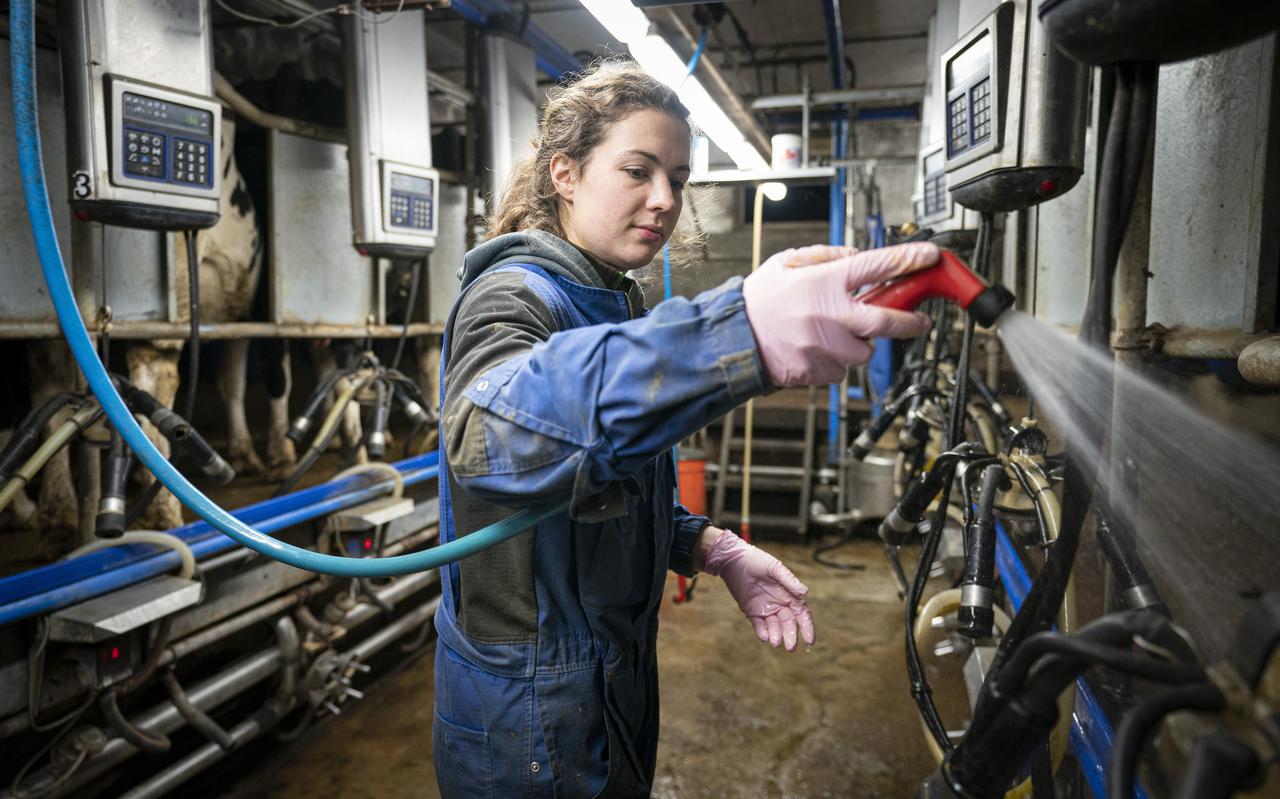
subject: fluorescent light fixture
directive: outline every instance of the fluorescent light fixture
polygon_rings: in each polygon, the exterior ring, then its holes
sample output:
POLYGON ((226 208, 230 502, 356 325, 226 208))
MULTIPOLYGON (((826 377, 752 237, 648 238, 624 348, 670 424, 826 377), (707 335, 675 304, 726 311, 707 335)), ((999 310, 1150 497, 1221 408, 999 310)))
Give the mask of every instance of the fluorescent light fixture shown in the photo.
POLYGON ((647 34, 649 23, 647 17, 628 0, 579 0, 613 36, 628 46, 633 57, 648 73, 677 91, 679 98, 689 110, 694 125, 731 158, 740 170, 768 170, 767 163, 762 155, 746 138, 694 76, 687 76, 687 65, 661 36, 647 34))
POLYGON ((615 39, 624 44, 630 45, 635 41, 644 37, 648 32, 650 24, 646 15, 627 0, 580 0, 583 6, 594 15, 597 19, 615 39))
POLYGON ((787 187, 785 183, 771 181, 760 184, 759 189, 769 201, 779 202, 786 198, 787 194, 787 187))

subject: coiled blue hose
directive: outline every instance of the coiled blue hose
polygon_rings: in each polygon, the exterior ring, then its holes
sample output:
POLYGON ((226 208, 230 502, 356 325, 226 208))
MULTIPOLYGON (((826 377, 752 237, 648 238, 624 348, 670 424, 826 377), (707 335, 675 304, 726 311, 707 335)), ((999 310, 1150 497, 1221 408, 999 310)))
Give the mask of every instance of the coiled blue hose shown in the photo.
POLYGON ((524 531, 541 521, 568 508, 568 500, 537 505, 455 541, 415 553, 392 557, 360 559, 320 554, 277 540, 239 521, 195 488, 152 444, 128 410, 100 361, 77 308, 55 233, 43 167, 36 98, 33 0, 12 0, 10 16, 10 39, 13 113, 22 184, 32 232, 43 274, 62 332, 88 384, 112 424, 142 462, 180 501, 220 532, 264 556, 304 570, 343 577, 386 577, 434 569, 485 549, 524 531))

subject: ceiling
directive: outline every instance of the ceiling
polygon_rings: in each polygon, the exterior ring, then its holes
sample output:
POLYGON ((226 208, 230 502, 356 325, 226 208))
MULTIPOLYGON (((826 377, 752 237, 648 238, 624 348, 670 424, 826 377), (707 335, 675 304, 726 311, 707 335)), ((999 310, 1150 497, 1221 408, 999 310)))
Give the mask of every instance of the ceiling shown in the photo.
MULTIPOLYGON (((646 12, 680 55, 689 56, 701 28, 698 18, 719 17, 711 27, 704 55, 719 68, 734 89, 747 101, 762 94, 791 93, 801 90, 806 75, 813 90, 822 91, 832 86, 823 9, 826 0, 732 0, 725 2, 647 7, 646 12), (671 18, 677 17, 690 38, 680 35, 671 18)), ((923 84, 927 30, 936 0, 846 0, 840 4, 847 65, 844 74, 845 84, 865 88, 923 84)), ((627 52, 576 0, 530 0, 510 4, 529 13, 529 19, 582 61, 598 56, 627 52)), ((462 24, 450 10, 440 10, 430 15, 441 41, 432 53, 433 70, 461 75, 464 55, 460 45, 462 24)))

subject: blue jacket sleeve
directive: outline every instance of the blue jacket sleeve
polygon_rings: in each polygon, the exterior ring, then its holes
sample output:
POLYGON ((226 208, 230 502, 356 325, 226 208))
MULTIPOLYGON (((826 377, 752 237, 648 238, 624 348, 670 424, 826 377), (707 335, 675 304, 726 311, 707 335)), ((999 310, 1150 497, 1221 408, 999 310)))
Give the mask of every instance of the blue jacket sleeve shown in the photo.
POLYGON ((676 297, 661 304, 645 317, 615 324, 602 324, 555 332, 481 371, 471 370, 466 385, 448 385, 448 394, 466 402, 448 403, 442 428, 452 473, 466 490, 485 500, 516 506, 571 495, 571 515, 584 521, 599 521, 625 512, 619 480, 638 472, 653 457, 749 398, 764 393, 767 387, 744 306, 740 277, 689 300, 676 297))
POLYGON ((675 531, 669 561, 668 568, 687 577, 693 576, 695 572, 692 563, 692 555, 703 530, 712 523, 708 517, 690 512, 686 507, 678 503, 674 509, 674 527, 675 531))

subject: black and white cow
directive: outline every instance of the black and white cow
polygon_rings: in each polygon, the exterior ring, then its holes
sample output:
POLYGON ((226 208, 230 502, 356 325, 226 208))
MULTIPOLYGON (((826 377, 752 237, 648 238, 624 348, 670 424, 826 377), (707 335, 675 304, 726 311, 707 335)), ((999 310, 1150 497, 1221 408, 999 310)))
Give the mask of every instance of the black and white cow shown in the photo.
MULTIPOLYGON (((263 247, 254 205, 234 157, 236 122, 224 113, 221 132, 222 173, 219 223, 197 235, 201 323, 214 323, 247 320, 263 273, 263 247)), ((296 461, 293 443, 287 438, 290 377, 287 341, 267 340, 258 359, 270 405, 265 462, 257 455, 246 417, 245 395, 248 378, 249 340, 229 340, 220 347, 217 381, 225 413, 227 440, 221 452, 239 473, 277 479, 291 471, 296 461)), ((39 496, 34 506, 22 495, 8 509, 6 523, 19 526, 35 526, 45 533, 50 553, 73 547, 79 523, 78 504, 68 455, 65 449, 48 463, 40 475, 39 496)), ((179 389, 179 360, 185 339, 163 339, 147 342, 128 342, 126 354, 130 381, 172 408, 179 389)), ((64 341, 32 341, 27 348, 32 406, 76 385, 77 373, 64 341)), ((153 529, 167 529, 182 524, 181 506, 166 489, 157 496, 137 526, 153 529)), ((187 275, 186 249, 179 236, 174 247, 177 275, 187 275)), ((177 306, 184 316, 189 306, 187 280, 176 280, 177 306)), ((144 420, 143 428, 162 453, 169 454, 168 442, 144 420)), ((51 421, 46 434, 66 419, 66 410, 51 421)), ((152 479, 143 469, 138 470, 145 483, 152 479)))

